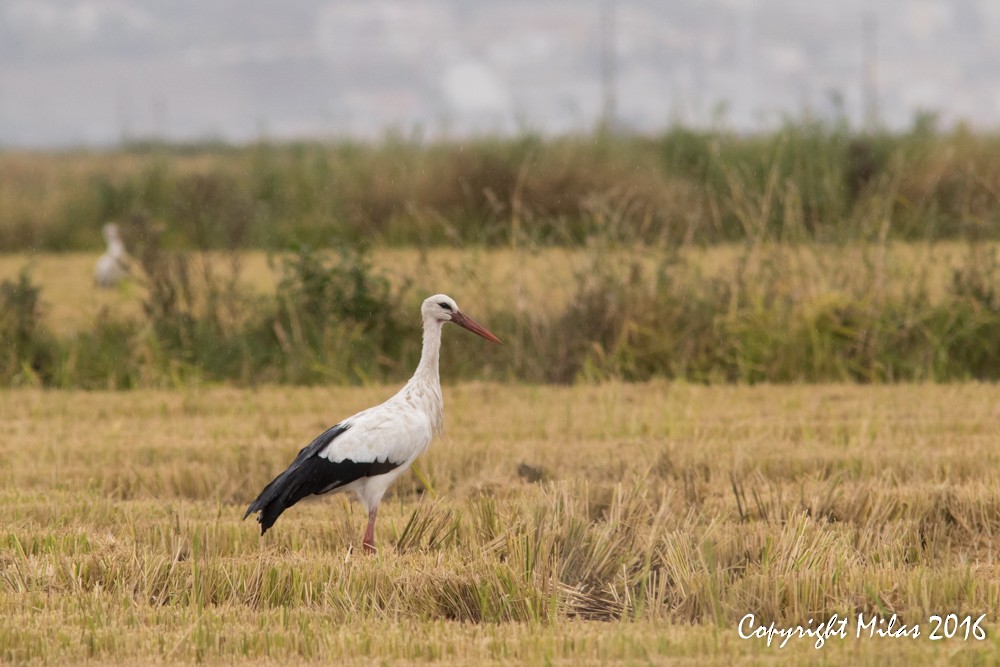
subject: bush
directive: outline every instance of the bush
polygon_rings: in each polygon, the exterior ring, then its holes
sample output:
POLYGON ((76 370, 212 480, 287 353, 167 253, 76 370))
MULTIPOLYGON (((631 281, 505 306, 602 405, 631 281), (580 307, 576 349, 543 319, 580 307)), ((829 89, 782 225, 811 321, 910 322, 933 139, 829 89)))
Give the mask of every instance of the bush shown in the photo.
POLYGON ((98 316, 92 329, 81 331, 67 340, 60 341, 58 367, 53 384, 63 388, 74 388, 120 390, 136 388, 148 384, 152 377, 151 369, 144 367, 144 358, 140 350, 140 336, 139 325, 135 321, 117 318, 104 309, 98 316))
MULTIPOLYGON (((543 310, 501 302, 490 312, 476 313, 508 343, 501 348, 471 338, 451 341, 442 361, 445 377, 566 383, 617 378, 633 381, 667 377, 699 382, 877 382, 1000 379, 1000 263, 993 248, 972 243, 947 282, 931 284, 920 263, 891 266, 886 242, 851 247, 850 261, 830 261, 822 244, 751 243, 710 270, 678 253, 650 263, 648 246, 621 244, 612 228, 610 236, 592 240, 587 265, 576 276, 563 307, 543 310)), ((117 319, 102 313, 92 329, 57 339, 43 325, 40 293, 25 271, 17 280, 0 283, 1 383, 96 388, 126 388, 203 379, 241 384, 399 382, 411 375, 421 349, 416 307, 425 294, 409 295, 409 286, 395 287, 373 266, 366 248, 345 245, 335 254, 303 247, 281 262, 281 280, 273 296, 252 295, 239 281, 238 254, 224 271, 201 257, 149 251, 142 261, 147 292, 142 320, 117 319)))
POLYGON ((283 354, 286 381, 305 382, 329 381, 354 382, 382 379, 397 374, 418 347, 413 343, 418 331, 403 324, 400 296, 393 291, 388 280, 374 270, 365 246, 338 245, 337 254, 332 257, 304 246, 282 262, 282 277, 277 287, 273 330, 283 354))
POLYGON ((42 324, 42 305, 39 287, 32 282, 29 271, 25 267, 16 281, 4 280, 0 283, 0 350, 0 378, 6 385, 31 384, 45 384, 52 380, 54 360, 54 340, 42 324))

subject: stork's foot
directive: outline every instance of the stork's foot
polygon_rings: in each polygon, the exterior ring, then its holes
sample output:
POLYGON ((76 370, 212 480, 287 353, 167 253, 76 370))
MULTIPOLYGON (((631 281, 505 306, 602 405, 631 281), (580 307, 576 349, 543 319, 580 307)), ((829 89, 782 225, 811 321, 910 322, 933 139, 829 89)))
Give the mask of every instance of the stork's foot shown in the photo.
POLYGON ((363 545, 364 550, 367 555, 374 555, 378 553, 378 549, 373 542, 365 541, 364 540, 363 545))

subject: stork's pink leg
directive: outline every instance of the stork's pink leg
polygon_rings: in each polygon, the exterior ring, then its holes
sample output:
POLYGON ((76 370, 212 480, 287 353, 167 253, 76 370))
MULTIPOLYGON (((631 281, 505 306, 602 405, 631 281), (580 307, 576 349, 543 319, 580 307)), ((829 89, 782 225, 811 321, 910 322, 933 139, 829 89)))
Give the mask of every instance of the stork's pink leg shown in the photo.
POLYGON ((377 505, 369 511, 369 518, 367 528, 363 540, 364 551, 369 554, 374 554, 378 552, 374 541, 374 530, 377 511, 377 505))

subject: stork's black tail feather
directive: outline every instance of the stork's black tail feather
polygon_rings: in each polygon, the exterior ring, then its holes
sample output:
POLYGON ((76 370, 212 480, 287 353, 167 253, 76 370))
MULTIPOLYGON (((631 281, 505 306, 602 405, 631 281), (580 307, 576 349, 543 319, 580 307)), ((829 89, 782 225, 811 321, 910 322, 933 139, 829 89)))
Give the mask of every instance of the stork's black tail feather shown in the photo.
POLYGON ((309 494, 326 492, 315 488, 315 483, 309 484, 316 476, 315 465, 309 465, 310 461, 320 464, 329 462, 316 456, 334 439, 349 428, 349 425, 338 424, 328 429, 300 451, 291 465, 267 485, 259 495, 249 506, 243 518, 244 520, 253 513, 260 512, 258 520, 261 525, 261 534, 271 527, 283 511, 309 494))
POLYGON ((306 496, 331 491, 347 482, 338 483, 335 475, 330 475, 335 465, 326 460, 314 456, 301 461, 297 461, 267 485, 258 497, 250 505, 243 519, 255 512, 261 512, 258 518, 262 535, 273 525, 282 512, 306 496))
POLYGON ((282 512, 308 495, 329 493, 360 478, 384 474, 398 467, 401 463, 385 461, 356 462, 352 460, 331 461, 317 456, 333 439, 348 429, 350 425, 335 425, 319 436, 308 446, 302 449, 292 464, 266 486, 260 494, 249 506, 243 519, 258 511, 262 535, 273 525, 282 512))

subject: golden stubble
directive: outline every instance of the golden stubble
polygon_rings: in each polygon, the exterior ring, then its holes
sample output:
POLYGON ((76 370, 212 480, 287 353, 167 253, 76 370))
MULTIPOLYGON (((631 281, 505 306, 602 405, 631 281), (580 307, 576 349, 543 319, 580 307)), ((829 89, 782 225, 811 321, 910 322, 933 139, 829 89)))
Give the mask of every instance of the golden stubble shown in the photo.
POLYGON ((988 660, 992 643, 845 640, 817 651, 803 639, 780 651, 736 637, 736 624, 746 612, 780 624, 803 623, 830 613, 898 615, 908 623, 925 624, 932 613, 986 614, 990 631, 1000 609, 1000 567, 995 556, 1000 527, 1000 389, 993 385, 805 386, 705 386, 656 382, 545 387, 469 383, 445 388, 446 432, 417 463, 426 486, 412 473, 401 478, 380 511, 380 553, 372 559, 359 553, 364 512, 342 495, 303 502, 286 512, 264 539, 242 515, 247 502, 322 428, 389 395, 394 387, 139 390, 125 393, 6 390, 0 398, 3 524, 0 530, 0 655, 15 663, 99 662, 392 661, 454 664, 546 661, 569 664, 659 662, 672 657, 718 664, 739 660, 942 661, 955 654, 988 660))

